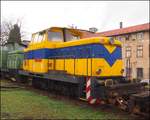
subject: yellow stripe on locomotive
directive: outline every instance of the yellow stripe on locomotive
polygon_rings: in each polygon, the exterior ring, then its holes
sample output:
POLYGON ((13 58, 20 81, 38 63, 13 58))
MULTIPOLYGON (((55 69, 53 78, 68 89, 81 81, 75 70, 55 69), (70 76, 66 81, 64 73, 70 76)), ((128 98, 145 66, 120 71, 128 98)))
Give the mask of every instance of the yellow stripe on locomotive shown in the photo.
POLYGON ((70 40, 66 38, 66 42, 63 42, 64 37, 63 34, 64 30, 63 28, 53 27, 53 28, 45 30, 44 31, 33 34, 32 42, 30 44, 27 49, 24 50, 25 54, 25 58, 23 68, 24 70, 36 73, 47 73, 47 72, 52 70, 59 71, 63 71, 69 74, 73 75, 90 76, 108 77, 113 76, 122 76, 122 69, 123 65, 121 55, 121 42, 117 40, 111 40, 110 38, 106 37, 97 37, 93 38, 79 39, 83 37, 82 36, 81 32, 71 29, 65 29, 66 35, 67 36, 72 36, 72 39, 70 40), (40 40, 36 38, 41 38, 40 40), (40 36, 41 37, 36 37, 36 36, 40 36), (71 40, 74 39, 77 39, 75 40, 71 40))

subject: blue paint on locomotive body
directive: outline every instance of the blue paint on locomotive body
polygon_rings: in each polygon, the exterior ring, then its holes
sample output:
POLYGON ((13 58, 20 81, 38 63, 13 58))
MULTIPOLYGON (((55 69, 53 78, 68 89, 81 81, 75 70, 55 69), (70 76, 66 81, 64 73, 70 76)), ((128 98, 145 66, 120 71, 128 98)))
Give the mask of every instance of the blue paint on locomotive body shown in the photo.
POLYGON ((89 44, 91 45, 86 45, 74 46, 62 48, 50 49, 46 48, 30 51, 26 53, 25 54, 25 59, 71 59, 88 58, 104 58, 108 63, 111 67, 114 64, 117 59, 122 59, 121 51, 121 47, 117 46, 116 45, 116 49, 111 53, 103 46, 105 45, 97 44, 89 44))

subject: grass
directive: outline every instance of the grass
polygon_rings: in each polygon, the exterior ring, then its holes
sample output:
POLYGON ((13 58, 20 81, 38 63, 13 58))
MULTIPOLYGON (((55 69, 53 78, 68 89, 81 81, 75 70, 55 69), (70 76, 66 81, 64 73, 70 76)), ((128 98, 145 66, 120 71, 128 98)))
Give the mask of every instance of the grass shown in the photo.
POLYGON ((1 91, 1 119, 119 119, 117 116, 111 113, 102 112, 98 111, 85 107, 77 106, 73 104, 62 101, 51 99, 46 96, 43 96, 38 94, 31 91, 28 91, 24 89, 13 89, 10 91, 1 91))

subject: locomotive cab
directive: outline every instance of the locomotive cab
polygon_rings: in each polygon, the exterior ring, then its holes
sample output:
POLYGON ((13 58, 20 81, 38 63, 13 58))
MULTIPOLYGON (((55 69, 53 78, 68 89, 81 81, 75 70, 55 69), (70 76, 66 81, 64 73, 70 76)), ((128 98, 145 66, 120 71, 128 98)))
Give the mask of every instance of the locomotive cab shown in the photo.
POLYGON ((64 42, 69 41, 76 40, 81 38, 82 34, 79 30, 74 29, 62 28, 56 27, 52 27, 52 28, 45 30, 35 33, 32 35, 32 39, 30 45, 31 45, 35 44, 34 45, 39 43, 46 42, 46 41, 49 42, 64 42))
POLYGON ((78 30, 74 29, 63 28, 57 27, 54 27, 38 32, 32 34, 32 38, 30 43, 28 47, 29 48, 24 49, 25 54, 25 58, 23 66, 24 70, 30 71, 31 72, 42 73, 46 73, 48 70, 49 67, 51 69, 52 66, 48 66, 48 59, 42 58, 42 56, 45 56, 46 58, 48 51, 49 48, 54 49, 57 45, 58 44, 74 40, 77 40, 81 38, 82 37, 82 33, 78 30), (40 51, 41 49, 45 49, 41 51, 43 52, 34 52, 34 51, 38 50, 40 51), (34 57, 35 59, 32 58, 34 57))

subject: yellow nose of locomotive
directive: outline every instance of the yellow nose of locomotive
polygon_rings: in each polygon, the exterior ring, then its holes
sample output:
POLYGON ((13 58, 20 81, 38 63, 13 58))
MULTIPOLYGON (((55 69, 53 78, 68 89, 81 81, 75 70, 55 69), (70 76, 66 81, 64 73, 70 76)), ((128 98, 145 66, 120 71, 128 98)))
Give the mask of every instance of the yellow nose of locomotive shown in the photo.
POLYGON ((92 62, 93 68, 92 67, 93 71, 93 76, 109 77, 110 76, 122 76, 123 72, 122 70, 123 66, 122 57, 121 52, 122 54, 121 47, 121 42, 118 40, 116 40, 112 38, 105 38, 105 41, 104 39, 101 47, 103 48, 101 48, 103 52, 101 56, 102 57, 97 58, 93 58, 92 62))

